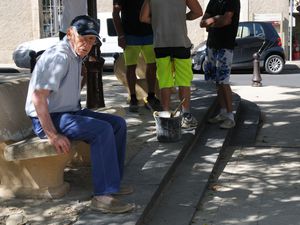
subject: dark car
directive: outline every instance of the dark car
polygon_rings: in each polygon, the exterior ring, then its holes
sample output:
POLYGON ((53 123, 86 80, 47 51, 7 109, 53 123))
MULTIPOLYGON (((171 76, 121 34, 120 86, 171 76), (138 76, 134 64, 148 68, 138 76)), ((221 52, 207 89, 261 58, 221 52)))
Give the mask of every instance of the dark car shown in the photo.
MULTIPOLYGON (((282 45, 281 39, 272 24, 267 22, 249 22, 240 22, 239 24, 234 51, 232 69, 240 70, 253 68, 253 53, 260 53, 260 68, 268 73, 273 74, 277 74, 281 72, 284 66, 285 62, 285 55, 283 50, 282 45)), ((192 54, 193 70, 197 72, 203 72, 204 61, 205 57, 206 46, 206 42, 202 42, 196 49, 192 54)))

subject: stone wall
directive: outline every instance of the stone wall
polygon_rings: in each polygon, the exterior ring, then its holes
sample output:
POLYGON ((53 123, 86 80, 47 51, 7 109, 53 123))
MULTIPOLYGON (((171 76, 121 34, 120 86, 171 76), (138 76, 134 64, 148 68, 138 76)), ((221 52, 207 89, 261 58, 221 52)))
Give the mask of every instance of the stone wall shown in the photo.
POLYGON ((0 46, 0 64, 8 63, 12 63, 12 53, 16 46, 21 43, 25 41, 31 40, 39 37, 40 30, 39 19, 39 9, 37 0, 1 0, 0 9, 0 21, 1 33, 0 40, 2 44, 0 46))
MULTIPOLYGON (((282 32, 280 35, 283 41, 283 46, 285 50, 287 58, 288 56, 288 36, 289 28, 289 1, 277 0, 276 1, 272 0, 263 0, 265 1, 259 0, 249 0, 249 20, 253 20, 253 14, 255 13, 259 14, 278 13, 282 15, 282 20, 281 24, 282 28, 282 32)), ((278 32, 279 34, 279 29, 278 32)))
MULTIPOLYGON (((2 30, 0 40, 2 44, 0 47, 0 64, 9 63, 13 63, 12 58, 12 53, 17 45, 25 41, 36 39, 40 37, 40 16, 41 11, 39 5, 43 1, 39 0, 0 0, 0 26, 2 30)), ((285 49, 287 49, 288 37, 288 27, 289 1, 279 0, 241 0, 241 21, 252 20, 253 12, 258 13, 282 13, 283 17, 283 40, 285 49)), ((205 30, 200 28, 199 25, 200 19, 193 21, 188 21, 188 34, 195 47, 201 42, 205 40, 207 36, 205 30)), ((113 0, 97 0, 98 12, 112 12, 112 4, 113 0)), ((208 0, 199 0, 204 12, 205 11, 208 0)))
MULTIPOLYGON (((287 49, 288 31, 289 1, 277 0, 240 0, 241 6, 240 21, 244 21, 253 20, 253 13, 281 13, 283 17, 282 26, 283 33, 282 38, 284 42, 284 48, 287 49)), ((199 28, 200 19, 196 20, 187 22, 188 29, 188 33, 189 37, 194 45, 196 46, 207 38, 207 34, 204 29, 199 28)), ((97 0, 98 12, 112 12, 112 0, 97 0)), ((199 0, 200 5, 201 5, 204 13, 209 0, 199 0)))
MULTIPOLYGON (((191 21, 187 21, 188 31, 189 36, 193 44, 196 46, 201 42, 203 41, 206 36, 205 35, 206 32, 202 29, 199 27, 200 19, 196 19, 198 20, 191 21)), ((112 10, 112 8, 113 0, 97 0, 98 13, 99 12, 111 12, 112 10)), ((199 0, 201 7, 202 5, 203 10, 205 10, 204 6, 203 8, 204 2, 204 1, 208 1, 206 0, 199 0)))

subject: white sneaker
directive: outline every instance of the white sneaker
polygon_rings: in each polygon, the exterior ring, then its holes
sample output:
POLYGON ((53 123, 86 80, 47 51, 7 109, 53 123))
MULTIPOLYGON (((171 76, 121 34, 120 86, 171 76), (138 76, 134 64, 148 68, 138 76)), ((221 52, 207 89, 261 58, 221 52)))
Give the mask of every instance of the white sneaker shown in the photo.
POLYGON ((235 121, 228 118, 225 120, 224 121, 224 122, 220 124, 220 128, 227 129, 233 128, 235 125, 235 121))
POLYGON ((218 114, 218 115, 209 119, 208 118, 208 122, 213 124, 225 121, 227 119, 229 119, 223 114, 218 114))
POLYGON ((183 128, 196 128, 198 124, 198 123, 195 117, 190 113, 184 113, 182 117, 181 126, 183 128))

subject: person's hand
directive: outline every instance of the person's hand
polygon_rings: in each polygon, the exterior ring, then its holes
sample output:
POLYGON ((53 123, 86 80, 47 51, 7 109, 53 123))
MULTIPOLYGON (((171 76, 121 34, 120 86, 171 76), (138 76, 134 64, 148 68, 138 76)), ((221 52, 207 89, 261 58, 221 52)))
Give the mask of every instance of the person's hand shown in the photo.
POLYGON ((58 134, 53 137, 49 138, 50 143, 53 145, 58 153, 65 153, 65 154, 70 152, 71 148, 71 144, 68 138, 60 134, 58 134))
POLYGON ((125 49, 126 45, 126 43, 125 36, 122 36, 118 37, 118 45, 123 49, 125 49))

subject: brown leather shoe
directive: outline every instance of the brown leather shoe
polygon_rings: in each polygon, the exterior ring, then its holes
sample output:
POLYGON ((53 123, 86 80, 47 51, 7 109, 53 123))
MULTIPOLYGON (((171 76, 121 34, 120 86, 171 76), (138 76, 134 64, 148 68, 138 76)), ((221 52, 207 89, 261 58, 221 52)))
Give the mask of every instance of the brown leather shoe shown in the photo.
POLYGON ((128 195, 133 193, 134 191, 133 187, 130 185, 121 185, 120 188, 119 192, 115 193, 112 194, 114 195, 128 195))
POLYGON ((91 202, 91 209, 103 212, 104 213, 114 213, 112 214, 124 213, 128 212, 134 209, 135 208, 134 204, 124 203, 117 199, 111 196, 99 196, 97 197, 93 197, 92 201, 91 202))

